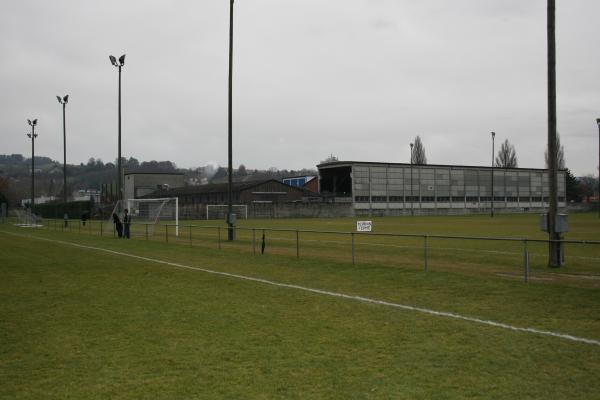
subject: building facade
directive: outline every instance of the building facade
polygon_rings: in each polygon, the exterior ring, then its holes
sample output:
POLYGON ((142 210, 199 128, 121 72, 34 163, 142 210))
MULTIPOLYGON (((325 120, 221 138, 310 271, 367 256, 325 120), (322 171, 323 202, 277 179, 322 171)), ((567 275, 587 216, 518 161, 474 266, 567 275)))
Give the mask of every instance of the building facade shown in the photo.
POLYGON ((124 176, 124 188, 123 199, 129 199, 140 198, 159 189, 168 188, 178 188, 184 186, 184 174, 176 172, 164 172, 148 170, 134 170, 132 171, 125 171, 124 176))
MULTIPOLYGON (((322 195, 335 198, 335 202, 352 202, 356 215, 451 214, 486 212, 492 209, 499 212, 511 212, 544 211, 548 206, 549 187, 547 171, 542 169, 477 167, 473 166, 429 165, 417 165, 394 163, 338 161, 318 165, 320 191, 322 195)), ((566 207, 566 171, 558 171, 558 199, 559 207, 566 207)))

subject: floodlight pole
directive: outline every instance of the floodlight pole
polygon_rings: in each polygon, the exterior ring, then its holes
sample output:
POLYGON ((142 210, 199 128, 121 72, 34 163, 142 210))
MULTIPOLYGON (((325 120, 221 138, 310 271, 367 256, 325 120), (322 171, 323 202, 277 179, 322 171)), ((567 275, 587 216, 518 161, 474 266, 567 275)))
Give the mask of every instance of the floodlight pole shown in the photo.
POLYGON ((28 120, 28 123, 31 127, 31 133, 26 135, 31 138, 32 146, 31 171, 31 203, 30 207, 32 215, 34 214, 34 206, 35 192, 34 165, 35 151, 34 147, 35 139, 38 135, 35 132, 35 127, 37 123, 37 119, 32 120, 34 121, 28 120))
POLYGON ((230 0, 229 48, 229 65, 228 88, 228 210, 227 214, 228 234, 228 240, 231 241, 235 239, 235 225, 233 220, 232 199, 232 175, 233 171, 232 166, 232 70, 233 66, 232 62, 233 52, 233 18, 234 0, 230 0))
POLYGON ((62 98, 59 96, 57 96, 58 102, 62 104, 63 114, 63 148, 64 152, 63 165, 63 200, 64 222, 64 226, 67 227, 68 225, 67 200, 67 178, 66 155, 66 105, 68 101, 68 94, 62 98))
POLYGON ((556 232, 556 217, 558 209, 557 198, 557 158, 556 135, 557 120, 556 109, 556 53, 555 30, 555 0, 547 0, 547 51, 548 87, 548 158, 549 192, 548 228, 549 238, 549 254, 548 267, 560 267, 562 263, 561 246, 558 241, 561 239, 560 234, 556 232))
POLYGON ((414 144, 410 142, 410 187, 411 207, 411 215, 414 215, 414 210, 413 205, 414 207, 413 188, 413 148, 414 144))
POLYGON ((492 153, 491 174, 491 216, 492 219, 494 216, 494 156, 495 148, 494 150, 495 138, 495 132, 491 132, 492 140, 492 153))
POLYGON ((111 55, 109 57, 111 61, 112 65, 118 68, 118 148, 117 171, 117 201, 122 200, 123 191, 122 188, 121 176, 122 172, 121 159, 122 158, 121 153, 121 76, 122 68, 124 65, 125 55, 122 55, 117 62, 116 58, 111 55))
POLYGON ((599 169, 598 174, 599 172, 598 181, 598 216, 600 219, 600 118, 597 118, 596 121, 598 126, 599 132, 599 151, 598 155, 599 169))

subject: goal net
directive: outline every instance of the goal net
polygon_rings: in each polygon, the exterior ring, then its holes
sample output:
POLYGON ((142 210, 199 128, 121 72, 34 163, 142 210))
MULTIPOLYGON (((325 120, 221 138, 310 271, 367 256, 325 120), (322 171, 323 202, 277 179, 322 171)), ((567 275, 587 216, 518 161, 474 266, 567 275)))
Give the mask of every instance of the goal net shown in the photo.
MULTIPOLYGON (((227 215, 228 205, 206 205, 206 219, 225 219, 227 215)), ((248 213, 247 205, 232 205, 232 211, 238 219, 247 219, 248 213)))
POLYGON ((179 215, 178 198, 139 199, 129 199, 117 202, 108 222, 113 223, 112 214, 117 214, 120 220, 123 221, 124 211, 126 208, 131 218, 132 225, 143 225, 148 226, 152 233, 155 226, 161 223, 175 225, 175 232, 178 237, 179 230, 179 215))

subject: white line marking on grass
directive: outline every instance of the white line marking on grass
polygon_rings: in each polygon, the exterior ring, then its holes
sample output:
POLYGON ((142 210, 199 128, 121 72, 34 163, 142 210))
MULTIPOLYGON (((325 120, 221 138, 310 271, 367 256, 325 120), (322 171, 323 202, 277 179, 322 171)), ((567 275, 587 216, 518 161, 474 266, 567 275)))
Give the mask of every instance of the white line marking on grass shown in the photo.
POLYGON ((317 289, 296 285, 283 283, 242 275, 218 271, 171 262, 93 246, 84 245, 76 243, 27 235, 18 234, 0 230, 3 233, 14 236, 51 242, 86 249, 93 250, 155 263, 222 276, 264 284, 278 287, 294 289, 312 293, 390 307, 410 311, 418 312, 426 314, 471 322, 475 323, 514 331, 554 337, 572 341, 600 346, 600 340, 589 339, 566 334, 532 328, 528 328, 513 326, 508 324, 466 316, 449 312, 439 311, 380 300, 317 289))

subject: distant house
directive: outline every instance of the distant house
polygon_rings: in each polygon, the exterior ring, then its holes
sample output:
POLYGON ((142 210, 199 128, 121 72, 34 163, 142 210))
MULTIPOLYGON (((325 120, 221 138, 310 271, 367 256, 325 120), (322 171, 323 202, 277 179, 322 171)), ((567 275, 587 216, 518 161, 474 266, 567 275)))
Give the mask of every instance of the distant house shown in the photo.
MULTIPOLYGON (((273 179, 269 180, 242 182, 233 182, 232 187, 232 200, 234 204, 271 203, 276 203, 291 202, 301 200, 305 193, 304 189, 288 185, 273 179)), ((165 188, 157 190, 145 196, 147 198, 178 197, 180 205, 207 205, 226 204, 228 201, 228 183, 212 184, 174 188, 165 188)))
POLYGON ((282 182, 286 184, 291 186, 303 188, 310 191, 314 193, 318 193, 319 189, 317 176, 295 176, 291 177, 286 177, 282 179, 282 182))
POLYGON ((154 192, 159 189, 166 188, 180 188, 184 186, 184 173, 153 169, 149 169, 139 168, 141 169, 126 170, 124 174, 123 195, 123 199, 128 199, 139 198, 154 192))

